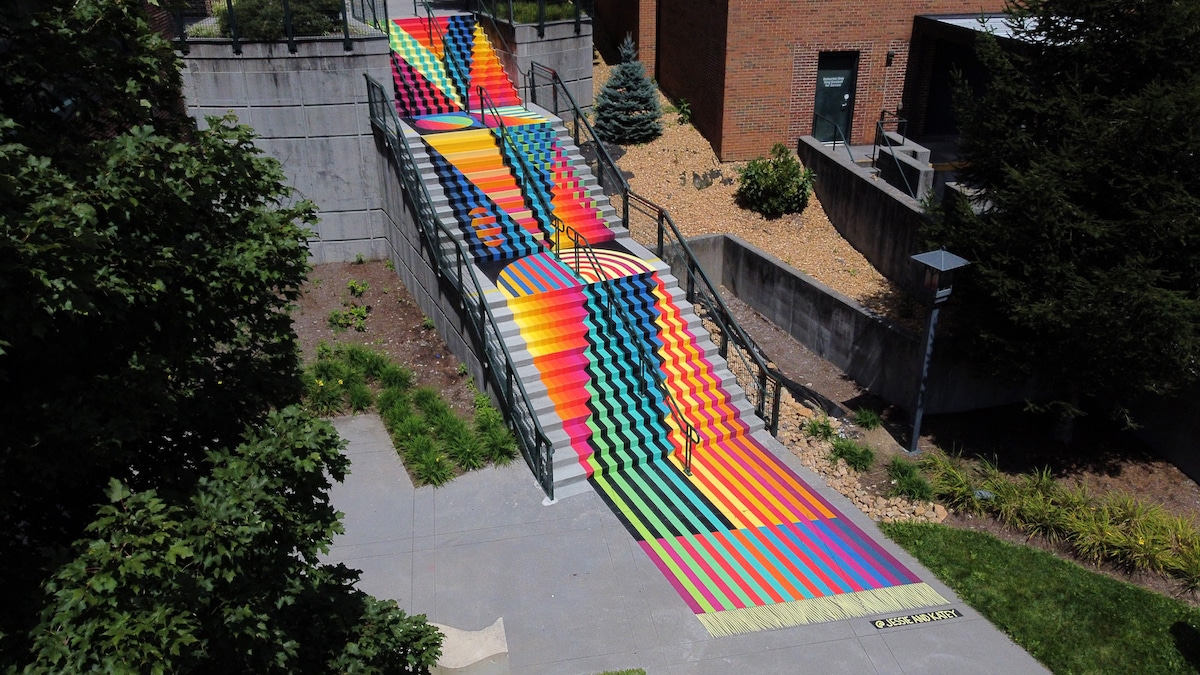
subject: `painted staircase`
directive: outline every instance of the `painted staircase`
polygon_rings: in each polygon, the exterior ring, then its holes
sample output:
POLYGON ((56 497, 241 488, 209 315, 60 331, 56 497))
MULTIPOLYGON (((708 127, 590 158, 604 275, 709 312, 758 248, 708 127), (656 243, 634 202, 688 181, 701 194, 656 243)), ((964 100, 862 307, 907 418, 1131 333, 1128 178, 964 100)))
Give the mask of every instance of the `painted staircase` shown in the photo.
POLYGON ((451 240, 438 243, 451 260, 467 256, 499 338, 505 342, 509 370, 523 385, 540 432, 554 446, 552 495, 558 499, 592 489, 604 500, 709 631, 719 635, 934 606, 946 602, 818 495, 771 451, 775 446, 666 264, 629 237, 559 120, 523 108, 481 28, 467 15, 435 19, 402 19, 393 24, 395 112, 403 121, 404 141, 434 216, 451 231, 451 240), (686 461, 687 438, 698 439, 686 461))

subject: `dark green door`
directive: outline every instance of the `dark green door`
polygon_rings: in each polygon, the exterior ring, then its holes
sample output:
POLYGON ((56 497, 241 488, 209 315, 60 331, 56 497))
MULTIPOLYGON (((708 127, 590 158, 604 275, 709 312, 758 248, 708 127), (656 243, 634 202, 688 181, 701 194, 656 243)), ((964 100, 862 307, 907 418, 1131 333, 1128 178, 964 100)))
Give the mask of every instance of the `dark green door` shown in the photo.
POLYGON ((813 136, 820 141, 825 142, 848 140, 851 131, 858 60, 858 52, 823 52, 819 55, 814 109, 813 136))

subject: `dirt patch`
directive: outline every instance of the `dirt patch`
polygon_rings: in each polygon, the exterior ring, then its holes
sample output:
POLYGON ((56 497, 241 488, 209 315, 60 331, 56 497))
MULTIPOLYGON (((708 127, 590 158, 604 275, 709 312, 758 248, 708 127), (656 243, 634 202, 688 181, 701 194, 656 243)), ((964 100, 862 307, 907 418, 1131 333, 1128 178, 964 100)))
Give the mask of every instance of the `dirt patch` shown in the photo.
POLYGON ((334 263, 315 266, 303 290, 303 294, 293 315, 293 322, 305 362, 312 360, 320 341, 354 343, 373 347, 413 370, 417 386, 431 386, 441 391, 444 399, 460 415, 469 416, 472 411, 473 397, 465 385, 467 377, 458 360, 448 349, 396 274, 380 260, 361 263, 334 263), (369 308, 364 331, 352 329, 336 330, 329 325, 330 312, 347 310, 353 302, 369 308), (348 285, 351 281, 367 283, 367 289, 360 298, 352 298, 348 285))

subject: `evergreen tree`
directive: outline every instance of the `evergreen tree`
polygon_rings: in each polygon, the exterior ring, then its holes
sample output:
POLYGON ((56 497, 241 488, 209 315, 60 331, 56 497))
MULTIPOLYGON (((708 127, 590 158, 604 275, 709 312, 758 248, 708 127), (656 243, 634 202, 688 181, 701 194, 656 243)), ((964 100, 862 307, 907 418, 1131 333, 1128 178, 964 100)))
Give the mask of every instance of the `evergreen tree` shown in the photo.
POLYGON ((1098 404, 1128 422, 1128 405, 1146 395, 1175 393, 1200 377, 1200 76, 1200 3, 1174 0, 1008 0, 1013 37, 1002 44, 992 35, 980 35, 978 54, 992 77, 984 93, 975 95, 960 87, 961 151, 970 164, 959 174, 965 183, 982 191, 974 211, 962 205, 938 214, 926 234, 929 244, 942 245, 976 262, 957 288, 960 334, 972 342, 975 356, 995 373, 1036 380, 1054 391, 1052 406, 1070 417, 1098 404))
POLYGON ((212 665, 243 664, 229 672, 265 672, 261 654, 279 671, 308 659, 317 670, 367 672, 377 664, 424 663, 430 636, 421 629, 411 633, 426 646, 409 653, 393 639, 414 625, 395 608, 355 593, 349 571, 316 564, 316 552, 325 548, 337 521, 327 503, 325 469, 336 479, 345 473, 331 433, 299 420, 270 417, 301 395, 298 352, 289 312, 308 270, 307 225, 316 221, 313 204, 293 198, 280 165, 256 148, 252 131, 229 118, 210 118, 202 131, 182 111, 179 65, 169 44, 152 30, 139 0, 47 0, 0 3, 0 592, 0 672, 19 668, 33 655, 32 672, 155 672, 158 651, 172 672, 213 671, 212 665), (241 440, 260 451, 238 454, 241 440))
POLYGON ((656 87, 646 75, 644 64, 637 60, 637 53, 631 36, 627 35, 620 46, 622 63, 617 66, 597 97, 595 105, 595 130, 599 138, 606 142, 623 144, 649 142, 662 134, 661 115, 656 87))

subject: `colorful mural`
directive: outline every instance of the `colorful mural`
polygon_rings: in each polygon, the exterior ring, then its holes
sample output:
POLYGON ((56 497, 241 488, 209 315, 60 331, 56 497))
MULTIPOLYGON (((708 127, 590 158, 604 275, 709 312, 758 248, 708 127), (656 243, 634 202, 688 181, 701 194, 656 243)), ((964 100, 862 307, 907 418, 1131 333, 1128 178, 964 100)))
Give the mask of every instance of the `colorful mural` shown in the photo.
POLYGON ((722 635, 942 605, 946 601, 843 516, 764 446, 736 403, 736 385, 725 385, 694 331, 690 306, 682 306, 652 261, 642 260, 621 244, 580 179, 550 122, 523 108, 481 29, 464 16, 430 22, 424 19, 400 20, 392 29, 397 58, 397 106, 421 135, 438 181, 467 248, 504 297, 519 333, 513 346, 527 349, 569 442, 557 452, 573 450, 592 485, 711 634, 722 635), (689 475, 682 467, 683 436, 668 399, 700 436, 689 475), (481 113, 477 97, 464 92, 483 85, 500 109, 481 113), (579 248, 556 236, 555 227, 572 229, 592 246, 579 248), (499 141, 501 122, 513 145, 499 141))

